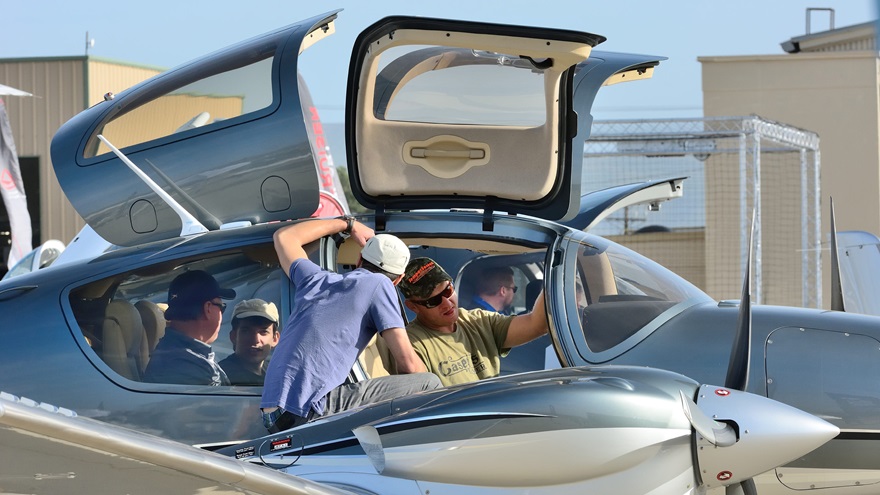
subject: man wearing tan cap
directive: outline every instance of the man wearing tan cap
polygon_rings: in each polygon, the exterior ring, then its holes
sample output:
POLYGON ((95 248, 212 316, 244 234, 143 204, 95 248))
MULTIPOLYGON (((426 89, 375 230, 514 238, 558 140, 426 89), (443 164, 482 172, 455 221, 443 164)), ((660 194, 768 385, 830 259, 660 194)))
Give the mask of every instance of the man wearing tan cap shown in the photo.
POLYGON ((278 329, 279 316, 275 304, 259 299, 241 300, 234 308, 229 336, 233 347, 233 353, 218 363, 227 375, 232 385, 245 385, 260 386, 264 384, 265 368, 269 355, 278 342, 280 336, 278 329))
POLYGON ((429 373, 412 348, 405 330, 398 297, 394 287, 400 281, 409 259, 409 249, 400 239, 388 234, 375 235, 372 229, 347 216, 338 218, 307 220, 283 227, 274 233, 275 248, 281 267, 295 285, 293 311, 287 320, 267 370, 261 405, 264 426, 272 433, 299 426, 315 417, 440 387, 440 382, 436 375, 429 373), (356 269, 344 274, 326 271, 309 259, 304 246, 333 234, 346 234, 363 248, 356 269), (398 375, 385 376, 355 383, 345 383, 357 357, 377 332, 383 338, 396 362, 398 375))

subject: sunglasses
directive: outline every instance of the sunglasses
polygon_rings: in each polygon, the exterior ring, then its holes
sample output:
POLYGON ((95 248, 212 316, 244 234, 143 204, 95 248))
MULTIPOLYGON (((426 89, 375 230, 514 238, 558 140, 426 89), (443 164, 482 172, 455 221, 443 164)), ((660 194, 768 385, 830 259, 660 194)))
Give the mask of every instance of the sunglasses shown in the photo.
POLYGON ((224 302, 217 303, 212 301, 209 301, 211 304, 221 309, 221 312, 225 311, 227 304, 224 302))
POLYGON ((415 304, 417 304, 429 309, 434 308, 438 306, 443 302, 443 298, 449 298, 452 296, 454 289, 453 285, 450 281, 445 289, 438 294, 427 299, 421 301, 417 300, 409 300, 415 304))

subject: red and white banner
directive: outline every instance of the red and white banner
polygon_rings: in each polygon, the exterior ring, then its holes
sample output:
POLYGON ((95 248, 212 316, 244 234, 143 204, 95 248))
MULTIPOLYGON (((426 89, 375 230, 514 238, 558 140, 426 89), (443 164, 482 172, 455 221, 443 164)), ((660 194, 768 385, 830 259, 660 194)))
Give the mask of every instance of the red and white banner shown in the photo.
POLYGON ((11 268, 17 261, 32 250, 32 232, 30 216, 28 212, 25 192, 22 180, 18 158, 9 121, 4 102, 0 98, 0 191, 7 213, 10 225, 11 239, 11 248, 7 262, 7 267, 11 268))

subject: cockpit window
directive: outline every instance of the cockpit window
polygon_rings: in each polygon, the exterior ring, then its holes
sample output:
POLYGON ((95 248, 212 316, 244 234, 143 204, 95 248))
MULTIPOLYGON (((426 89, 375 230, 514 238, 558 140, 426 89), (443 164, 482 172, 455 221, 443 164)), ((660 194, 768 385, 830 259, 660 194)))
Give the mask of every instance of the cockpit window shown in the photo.
MULTIPOLYGON (((105 124, 99 133, 120 149, 202 127, 209 127, 218 123, 266 108, 273 103, 272 79, 273 53, 258 53, 254 60, 246 59, 237 61, 242 65, 199 79, 179 88, 174 88, 119 115, 105 124)), ((93 135, 90 147, 86 147, 85 158, 101 155, 111 151, 93 135)))
MULTIPOLYGON (((202 270, 213 276, 222 288, 234 289, 236 298, 223 301, 221 325, 215 340, 209 343, 216 363, 234 353, 231 339, 232 317, 235 305, 243 300, 257 298, 275 304, 283 320, 287 279, 274 260, 274 253, 268 245, 265 249, 231 253, 215 257, 176 261, 146 268, 91 282, 70 292, 70 303, 85 345, 115 374, 132 381, 165 383, 196 384, 182 380, 149 380, 145 372, 158 344, 167 334, 168 327, 165 318, 169 286, 174 278, 187 271, 202 270)), ((254 385, 255 383, 237 383, 231 380, 229 385, 254 385)))
POLYGON ((374 113, 377 119, 398 121, 449 124, 474 124, 512 126, 539 126, 545 123, 547 111, 545 102, 544 71, 540 62, 516 56, 492 52, 444 47, 411 46, 393 48, 383 53, 375 90, 374 113))
POLYGON ((591 237, 596 243, 582 243, 578 250, 578 254, 571 279, 565 282, 572 285, 570 294, 574 294, 574 300, 567 303, 577 308, 577 316, 591 353, 602 353, 621 343, 671 310, 685 307, 682 303, 697 300, 709 300, 708 296, 689 283, 648 259, 621 246, 604 242, 600 239, 591 237))

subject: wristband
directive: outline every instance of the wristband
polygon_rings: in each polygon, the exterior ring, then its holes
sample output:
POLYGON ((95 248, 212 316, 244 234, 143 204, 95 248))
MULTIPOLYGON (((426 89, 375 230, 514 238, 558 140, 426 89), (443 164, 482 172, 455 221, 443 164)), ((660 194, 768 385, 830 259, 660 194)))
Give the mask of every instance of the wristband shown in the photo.
POLYGON ((347 236, 349 236, 351 233, 354 225, 355 219, 352 215, 344 215, 336 218, 338 219, 345 220, 347 223, 346 228, 340 233, 347 236))

